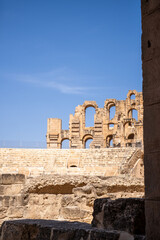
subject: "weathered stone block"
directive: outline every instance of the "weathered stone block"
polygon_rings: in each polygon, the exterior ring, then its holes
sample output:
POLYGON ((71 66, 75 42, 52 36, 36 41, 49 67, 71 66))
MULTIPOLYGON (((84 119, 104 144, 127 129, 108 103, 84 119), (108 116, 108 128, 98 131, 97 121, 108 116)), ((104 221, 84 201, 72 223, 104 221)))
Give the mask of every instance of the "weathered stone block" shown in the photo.
POLYGON ((16 195, 20 194, 23 187, 23 185, 21 184, 11 184, 7 185, 2 185, 1 188, 3 188, 3 193, 1 194, 8 195, 9 196, 10 194, 10 196, 15 195, 16 195))
MULTIPOLYGON (((3 207, 0 207, 0 219, 4 220, 3 219, 7 216, 7 208, 3 207)), ((1 222, 1 221, 0 220, 0 222, 1 222)))
POLYGON ((16 183, 23 183, 21 184, 25 183, 25 175, 23 174, 17 174, 16 173, 15 178, 16 183))
POLYGON ((23 216, 24 208, 22 207, 17 207, 13 206, 15 207, 9 207, 8 212, 7 212, 10 218, 16 218, 14 219, 18 218, 22 218, 23 216))
POLYGON ((10 196, 4 196, 3 199, 3 206, 5 207, 9 207, 10 203, 9 205, 10 200, 10 196))
POLYGON ((0 240, 144 240, 144 236, 133 236, 127 233, 118 231, 109 231, 92 228, 89 224, 77 222, 66 222, 38 220, 19 220, 17 221, 10 221, 4 222, 1 228, 0 233, 0 240))
POLYGON ((145 234, 145 224, 144 203, 144 199, 133 198, 123 199, 112 200, 108 198, 106 199, 96 199, 94 204, 94 208, 92 226, 104 229, 111 230, 116 230, 125 231, 132 234, 145 234))
POLYGON ((4 186, 2 185, 0 185, 0 195, 4 195, 4 186))
POLYGON ((69 207, 65 207, 61 209, 61 215, 62 215, 64 219, 79 220, 85 218, 89 215, 90 215, 90 212, 89 211, 81 210, 79 207, 75 206, 71 206, 69 207))
POLYGON ((5 186, 5 184, 9 185, 10 184, 14 184, 15 182, 15 175, 13 174, 2 174, 2 184, 4 184, 5 186))

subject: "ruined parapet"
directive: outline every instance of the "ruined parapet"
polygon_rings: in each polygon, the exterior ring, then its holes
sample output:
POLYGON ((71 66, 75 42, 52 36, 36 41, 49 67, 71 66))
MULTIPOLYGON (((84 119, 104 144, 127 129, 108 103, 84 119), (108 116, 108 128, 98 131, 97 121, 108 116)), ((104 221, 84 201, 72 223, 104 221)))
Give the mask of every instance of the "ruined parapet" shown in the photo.
POLYGON ((143 147, 143 100, 142 93, 135 90, 130 90, 127 95, 126 100, 106 99, 104 106, 104 108, 98 108, 96 101, 85 101, 82 105, 78 105, 75 110, 75 115, 70 114, 69 126, 69 130, 62 130, 61 125, 61 120, 56 118, 52 118, 48 119, 47 136, 47 148, 61 148, 63 140, 68 139, 70 142, 70 148, 79 149, 85 148, 87 139, 93 139, 92 143, 90 144, 90 148, 122 147, 143 147), (95 110, 94 119, 94 126, 90 127, 86 127, 86 109, 92 106, 95 110), (113 106, 115 109, 115 115, 111 117, 111 109, 113 106), (135 111, 138 115, 136 117, 135 111))
POLYGON ((47 124, 47 136, 46 134, 47 140, 47 148, 60 148, 61 146, 60 142, 61 138, 62 121, 61 119, 55 118, 49 118, 47 124))

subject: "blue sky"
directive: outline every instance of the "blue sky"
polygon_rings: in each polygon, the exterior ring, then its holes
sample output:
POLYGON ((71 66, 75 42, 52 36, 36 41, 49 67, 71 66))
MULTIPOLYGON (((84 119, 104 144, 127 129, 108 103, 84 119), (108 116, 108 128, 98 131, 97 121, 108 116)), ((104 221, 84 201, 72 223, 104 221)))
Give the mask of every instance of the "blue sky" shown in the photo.
POLYGON ((0 0, 0 7, 0 102, 1 115, 0 122, 0 143, 3 141, 7 143, 9 148, 9 141, 45 142, 45 138, 47 127, 47 118, 56 117, 62 119, 63 129, 68 129, 69 114, 74 112, 76 106, 83 103, 86 100, 95 100, 99 107, 103 107, 105 99, 110 98, 125 99, 129 89, 135 89, 142 92, 141 51, 141 17, 140 0, 38 0, 0 0))

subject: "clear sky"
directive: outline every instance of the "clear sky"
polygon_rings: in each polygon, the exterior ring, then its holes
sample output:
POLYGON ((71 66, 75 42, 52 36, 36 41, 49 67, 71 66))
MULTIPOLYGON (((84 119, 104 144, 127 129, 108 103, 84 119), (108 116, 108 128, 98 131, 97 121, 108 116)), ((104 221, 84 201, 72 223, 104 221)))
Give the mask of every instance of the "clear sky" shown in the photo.
POLYGON ((141 17, 140 0, 24 0, 0 0, 0 6, 0 108, 1 112, 0 123, 0 145, 4 142, 6 147, 11 147, 10 142, 45 142, 45 137, 47 129, 47 118, 57 117, 62 119, 63 129, 68 129, 69 115, 70 113, 74 114, 75 107, 87 100, 95 100, 99 107, 103 107, 105 99, 110 98, 125 99, 129 89, 135 89, 142 92, 141 51, 141 17))

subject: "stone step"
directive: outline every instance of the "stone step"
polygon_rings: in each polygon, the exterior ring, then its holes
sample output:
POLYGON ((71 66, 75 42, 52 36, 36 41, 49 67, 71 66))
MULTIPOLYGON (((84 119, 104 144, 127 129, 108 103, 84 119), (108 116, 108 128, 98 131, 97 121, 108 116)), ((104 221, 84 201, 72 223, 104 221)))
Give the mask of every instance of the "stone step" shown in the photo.
POLYGON ((2 226, 0 230, 0 240, 143 240, 146 238, 143 236, 133 236, 127 232, 117 231, 112 230, 110 231, 94 228, 89 224, 77 222, 56 221, 52 220, 31 220, 26 220, 5 221, 2 226))

